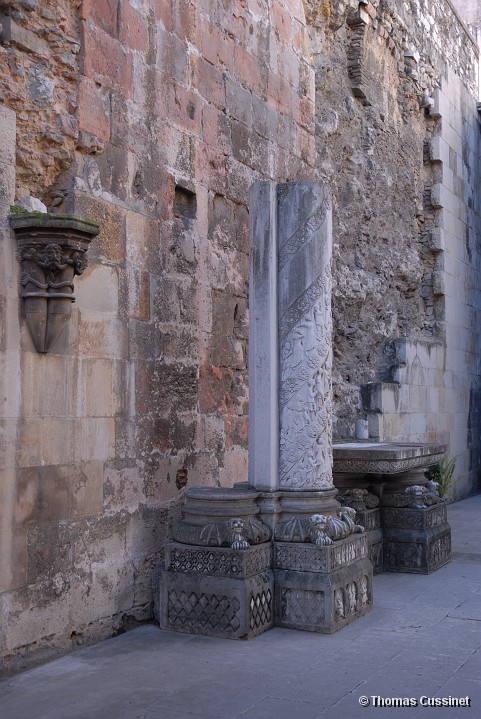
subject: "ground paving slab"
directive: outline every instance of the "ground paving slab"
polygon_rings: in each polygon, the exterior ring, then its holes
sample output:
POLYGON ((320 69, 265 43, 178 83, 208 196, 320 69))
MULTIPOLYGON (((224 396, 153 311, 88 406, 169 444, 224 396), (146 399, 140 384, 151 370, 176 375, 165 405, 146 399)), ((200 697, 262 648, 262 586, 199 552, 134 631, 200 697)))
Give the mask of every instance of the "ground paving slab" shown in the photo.
POLYGON ((0 682, 0 719, 380 719, 397 716, 412 719, 473 719, 481 714, 481 494, 448 507, 448 518, 452 528, 453 548, 452 562, 430 575, 380 573, 374 579, 374 610, 332 636, 279 628, 275 628, 247 642, 163 631, 149 624, 0 682), (434 698, 469 698, 470 706, 425 707, 420 704, 434 698), (392 706, 394 700, 413 700, 414 706, 392 706), (361 706, 362 697, 367 697, 370 706, 361 706))

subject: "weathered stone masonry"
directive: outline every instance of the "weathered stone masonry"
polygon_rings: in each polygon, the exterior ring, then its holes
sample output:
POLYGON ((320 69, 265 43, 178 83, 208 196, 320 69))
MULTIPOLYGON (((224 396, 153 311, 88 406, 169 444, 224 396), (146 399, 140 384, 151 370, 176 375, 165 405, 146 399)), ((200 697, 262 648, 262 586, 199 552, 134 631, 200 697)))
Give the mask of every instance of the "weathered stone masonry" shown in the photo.
POLYGON ((55 0, 0 0, 0 207, 1 211, 0 282, 0 521, 0 643, 5 669, 11 670, 101 638, 152 616, 150 570, 161 558, 170 518, 178 514, 184 486, 229 485, 247 479, 248 189, 254 180, 324 179, 333 189, 334 253, 333 281, 335 432, 351 436, 355 420, 369 413, 371 426, 404 438, 416 412, 420 425, 411 438, 434 438, 441 413, 444 435, 455 432, 469 478, 461 492, 473 491, 476 482, 478 349, 473 328, 478 327, 479 200, 471 194, 479 159, 476 135, 480 125, 472 102, 477 51, 447 1, 382 2, 270 0, 55 0), (37 354, 28 333, 18 296, 18 265, 7 219, 10 205, 27 195, 39 196, 52 212, 72 213, 99 222, 102 232, 89 248, 89 266, 75 284, 76 301, 68 328, 47 356, 37 354), (390 413, 362 406, 360 386, 372 380, 388 381, 384 402, 394 392, 393 376, 405 403, 390 413), (470 219, 450 226, 449 197, 431 188, 444 186, 470 208, 470 219), (430 410, 413 408, 411 387, 433 388, 437 398, 430 410), (423 96, 450 100, 438 114, 422 106, 423 96), (451 298, 462 308, 464 336, 450 314, 451 298), (455 390, 460 389, 455 413, 450 412, 455 390), (441 389, 449 376, 451 396, 441 389), (401 361, 415 347, 410 365, 401 361), (395 356, 383 353, 387 341, 395 356))
MULTIPOLYGON (((479 163, 479 118, 476 108, 478 50, 449 3, 363 3, 310 4, 316 83, 316 125, 320 175, 334 181, 334 288, 333 292, 334 348, 335 434, 339 437, 352 437, 356 418, 369 418, 371 437, 408 441, 449 441, 451 455, 457 454, 458 493, 462 495, 479 487, 479 446, 473 438, 479 422, 475 399, 479 393, 478 340, 479 312, 477 266, 480 220, 474 181, 479 163), (358 387, 374 382, 384 389, 377 404, 364 403, 358 387)), ((373 398, 373 390, 363 396, 373 398)))
POLYGON ((1 50, 9 62, 2 74, 4 107, 9 133, 1 132, 9 165, 3 167, 9 185, 1 216, 15 200, 31 193, 45 201, 51 210, 85 216, 101 223, 101 233, 89 250, 90 265, 76 284, 76 300, 67 336, 43 358, 35 352, 19 310, 16 268, 8 224, 3 224, 2 255, 7 295, 3 306, 9 324, 3 345, 8 366, 5 374, 4 442, 10 447, 2 480, 2 550, 2 646, 6 670, 102 637, 151 616, 151 568, 158 562, 168 529, 168 514, 175 514, 185 485, 229 484, 245 479, 247 463, 247 342, 248 190, 255 178, 309 179, 314 173, 314 75, 310 62, 302 3, 161 1, 123 2, 17 3, 15 11, 7 3, 1 50), (61 138, 62 163, 45 137, 47 127, 61 138), (15 140, 30 149, 29 171, 19 153, 14 167, 15 140), (35 101, 30 75, 49 97, 35 101), (69 71, 61 60, 72 46, 69 71), (70 136, 62 127, 66 117, 72 125, 70 136))

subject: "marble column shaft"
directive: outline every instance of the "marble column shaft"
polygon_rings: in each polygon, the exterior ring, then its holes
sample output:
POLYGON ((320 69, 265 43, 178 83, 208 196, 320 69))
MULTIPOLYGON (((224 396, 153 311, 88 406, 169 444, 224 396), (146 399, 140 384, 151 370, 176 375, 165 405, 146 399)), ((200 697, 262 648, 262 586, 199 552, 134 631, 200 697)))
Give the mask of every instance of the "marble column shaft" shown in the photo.
POLYGON ((332 222, 329 198, 324 186, 316 182, 297 182, 281 184, 265 181, 253 185, 250 198, 251 242, 249 368, 250 394, 249 483, 262 492, 315 492, 332 489, 332 397, 331 382, 332 360, 331 287, 332 222))

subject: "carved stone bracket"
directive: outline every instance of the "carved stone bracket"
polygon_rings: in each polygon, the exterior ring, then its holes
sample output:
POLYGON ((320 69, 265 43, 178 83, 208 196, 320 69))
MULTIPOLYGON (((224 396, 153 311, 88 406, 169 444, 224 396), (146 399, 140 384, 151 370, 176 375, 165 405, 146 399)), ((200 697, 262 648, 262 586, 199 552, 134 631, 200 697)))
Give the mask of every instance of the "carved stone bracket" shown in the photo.
POLYGON ((71 305, 75 300, 74 293, 74 276, 82 274, 87 265, 86 253, 90 242, 99 232, 99 225, 87 220, 68 215, 32 214, 10 215, 10 224, 15 234, 17 245, 17 259, 21 265, 20 282, 20 295, 24 302, 24 312, 32 339, 38 352, 47 353, 66 325, 71 313, 71 305))

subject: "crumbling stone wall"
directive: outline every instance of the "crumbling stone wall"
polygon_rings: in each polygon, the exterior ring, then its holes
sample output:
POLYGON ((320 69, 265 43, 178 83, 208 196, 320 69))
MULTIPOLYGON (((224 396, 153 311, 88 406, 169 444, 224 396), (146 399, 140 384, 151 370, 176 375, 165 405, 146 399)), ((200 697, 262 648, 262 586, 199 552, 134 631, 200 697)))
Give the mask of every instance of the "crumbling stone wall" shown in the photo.
POLYGON ((320 175, 332 183, 334 199, 334 234, 335 240, 333 305, 334 325, 334 386, 336 413, 335 434, 339 437, 353 436, 355 419, 365 416, 359 389, 364 383, 381 377, 390 341, 405 337, 415 340, 438 341, 444 337, 444 296, 441 288, 442 254, 431 231, 436 223, 430 189, 440 181, 441 167, 432 164, 426 154, 438 122, 431 110, 435 88, 442 84, 447 65, 475 97, 477 50, 449 4, 417 1, 409 3, 377 2, 307 3, 316 71, 316 130, 320 175))
POLYGON ((100 222, 102 232, 89 248, 89 267, 76 282, 76 302, 67 332, 45 357, 35 353, 19 305, 13 240, 4 221, 2 239, 3 295, 7 328, 3 346, 6 368, 3 440, 17 450, 8 454, 3 478, 2 538, 6 537, 1 592, 1 643, 5 670, 15 669, 84 643, 97 640, 152 616, 151 570, 161 558, 171 515, 178 513, 184 485, 227 485, 247 479, 247 343, 248 189, 256 178, 307 179, 314 176, 314 75, 301 0, 271 3, 264 0, 200 2, 196 0, 41 2, 2 3, 5 16, 0 48, 10 64, 0 71, 9 126, 6 175, 9 187, 1 207, 4 219, 11 203, 28 193, 41 198, 54 212, 72 212, 100 222), (15 122, 18 153, 14 163, 15 122), (58 143, 47 133, 58 133, 58 143))
POLYGON ((81 142, 78 130, 78 83, 80 40, 78 16, 79 0, 59 0, 53 3, 46 0, 1 0, 0 7, 1 40, 0 45, 0 97, 5 106, 15 111, 17 127, 16 164, 16 197, 20 198, 29 195, 48 197, 50 203, 56 204, 55 188, 57 179, 71 164, 76 146, 81 142))

